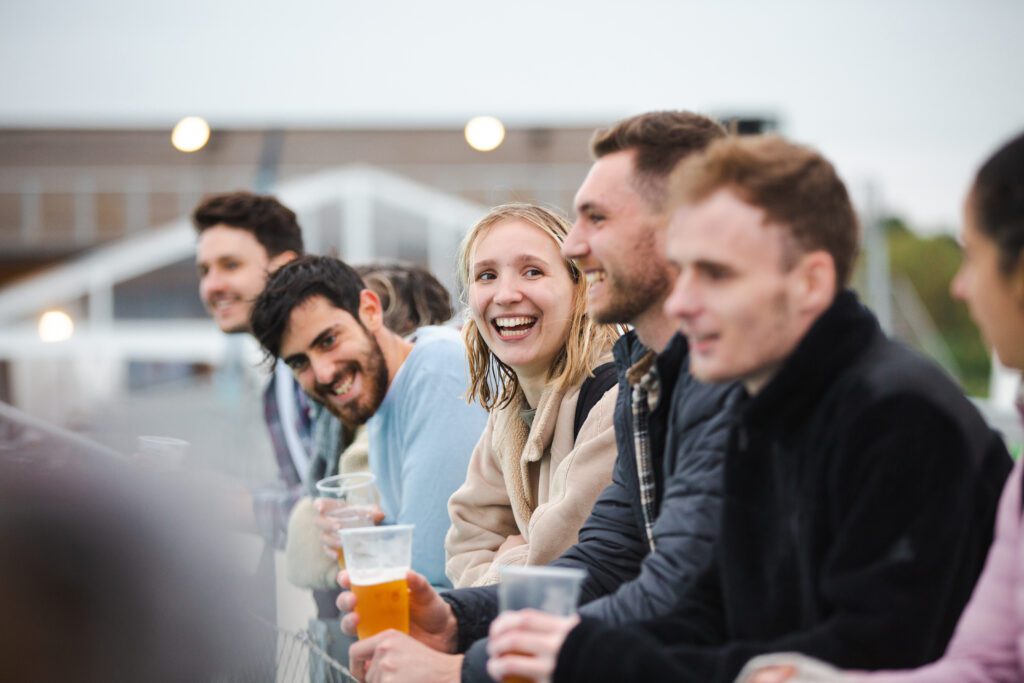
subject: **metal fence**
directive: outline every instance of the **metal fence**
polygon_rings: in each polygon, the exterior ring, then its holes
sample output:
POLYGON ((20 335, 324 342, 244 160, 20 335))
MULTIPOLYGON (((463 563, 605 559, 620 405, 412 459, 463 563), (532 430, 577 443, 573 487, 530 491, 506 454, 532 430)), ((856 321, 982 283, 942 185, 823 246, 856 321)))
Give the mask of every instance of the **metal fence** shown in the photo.
POLYGON ((346 667, 332 657, 317 644, 315 636, 309 630, 291 631, 281 628, 261 617, 255 616, 257 638, 261 641, 258 651, 264 654, 234 678, 229 683, 264 683, 268 681, 275 683, 355 683, 355 679, 346 667))

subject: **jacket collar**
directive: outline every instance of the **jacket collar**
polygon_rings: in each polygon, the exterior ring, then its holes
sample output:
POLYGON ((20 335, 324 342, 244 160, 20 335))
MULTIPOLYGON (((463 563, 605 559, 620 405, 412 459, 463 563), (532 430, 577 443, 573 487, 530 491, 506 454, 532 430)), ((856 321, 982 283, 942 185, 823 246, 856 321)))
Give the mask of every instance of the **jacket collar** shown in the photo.
POLYGON ((631 329, 620 337, 614 344, 612 349, 613 357, 619 372, 620 377, 635 363, 647 353, 649 349, 640 342, 637 336, 635 329, 631 329))
POLYGON ((526 404, 521 391, 509 406, 496 409, 491 447, 501 465, 506 478, 506 487, 510 494, 513 507, 522 519, 529 521, 532 509, 536 506, 529 474, 531 464, 540 461, 551 445, 559 411, 565 392, 555 390, 550 386, 545 388, 539 399, 532 425, 528 428, 519 413, 526 404))
POLYGON ((826 311, 817 319, 789 357, 783 363, 779 371, 758 394, 750 399, 742 410, 747 422, 777 431, 788 431, 791 427, 802 423, 831 386, 874 340, 883 334, 874 315, 861 304, 854 293, 848 289, 841 292, 826 311))
MULTIPOLYGON (((620 381, 632 367, 641 361, 650 352, 649 348, 642 344, 633 329, 620 337, 613 346, 613 355, 619 375, 620 381)), ((674 381, 680 370, 684 365, 688 356, 688 345, 686 339, 681 333, 677 332, 670 339, 665 349, 656 357, 656 361, 659 375, 664 379, 669 378, 674 381)))

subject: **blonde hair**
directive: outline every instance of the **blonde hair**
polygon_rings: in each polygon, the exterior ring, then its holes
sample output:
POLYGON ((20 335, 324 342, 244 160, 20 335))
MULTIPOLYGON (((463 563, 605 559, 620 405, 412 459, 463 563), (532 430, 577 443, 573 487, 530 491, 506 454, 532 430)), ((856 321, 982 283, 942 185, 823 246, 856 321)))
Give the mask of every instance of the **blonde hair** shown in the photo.
MULTIPOLYGON (((460 286, 460 297, 466 312, 463 334, 469 358, 469 387, 466 398, 471 402, 475 400, 488 410, 507 406, 522 392, 515 372, 492 353, 469 312, 468 293, 471 282, 471 254, 476 244, 490 228, 505 221, 520 220, 544 231, 560 249, 571 227, 565 218, 543 207, 527 203, 512 203, 495 207, 471 228, 461 243, 457 258, 457 274, 460 286)), ((621 332, 618 326, 594 323, 586 310, 587 282, 573 261, 565 259, 564 264, 574 284, 571 321, 566 340, 548 370, 548 384, 560 391, 581 382, 608 351, 621 332)))

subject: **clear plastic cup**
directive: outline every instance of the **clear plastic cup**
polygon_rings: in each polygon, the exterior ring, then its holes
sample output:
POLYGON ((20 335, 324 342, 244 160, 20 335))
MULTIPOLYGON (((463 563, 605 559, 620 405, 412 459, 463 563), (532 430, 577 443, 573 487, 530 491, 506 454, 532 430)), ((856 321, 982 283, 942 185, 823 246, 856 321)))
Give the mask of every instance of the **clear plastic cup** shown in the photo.
POLYGON ((585 576, 585 572, 579 569, 541 566, 517 566, 501 568, 501 580, 498 587, 499 597, 499 610, 505 611, 531 608, 561 616, 571 616, 576 610, 580 586, 585 576))
MULTIPOLYGON (((315 485, 321 498, 329 501, 323 516, 332 523, 332 527, 336 534, 343 529, 373 526, 377 500, 377 493, 374 474, 364 472, 337 475, 320 480, 315 485)), ((338 538, 338 544, 330 548, 336 555, 339 569, 344 569, 346 565, 344 552, 338 538)))
POLYGON ((406 573, 410 569, 413 525, 394 525, 344 529, 340 532, 352 589, 357 599, 355 611, 359 616, 357 632, 361 640, 388 629, 395 629, 405 633, 409 633, 409 596, 406 573))
MULTIPOLYGON (((501 612, 530 608, 561 616, 570 616, 576 612, 580 586, 585 576, 585 572, 579 569, 541 566, 524 566, 522 567, 503 567, 500 574, 501 580, 498 587, 499 597, 499 608, 501 612)), ((531 679, 518 676, 505 676, 501 683, 532 683, 531 679)))

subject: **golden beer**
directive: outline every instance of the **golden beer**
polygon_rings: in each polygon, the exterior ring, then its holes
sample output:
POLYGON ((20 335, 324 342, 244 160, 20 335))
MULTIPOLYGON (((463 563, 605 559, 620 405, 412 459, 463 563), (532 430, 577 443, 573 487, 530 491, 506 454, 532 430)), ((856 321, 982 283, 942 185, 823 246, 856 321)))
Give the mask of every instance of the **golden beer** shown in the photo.
POLYGON ((395 629, 405 633, 409 633, 409 592, 407 582, 403 574, 401 578, 390 580, 385 579, 377 583, 359 584, 353 581, 352 590, 357 599, 355 611, 359 616, 357 631, 359 639, 364 639, 388 629, 395 629))
MULTIPOLYGON (((502 677, 502 683, 535 683, 534 679, 522 676, 510 675, 502 677)), ((506 654, 511 654, 525 656, 531 656, 529 653, 513 651, 506 654)))

